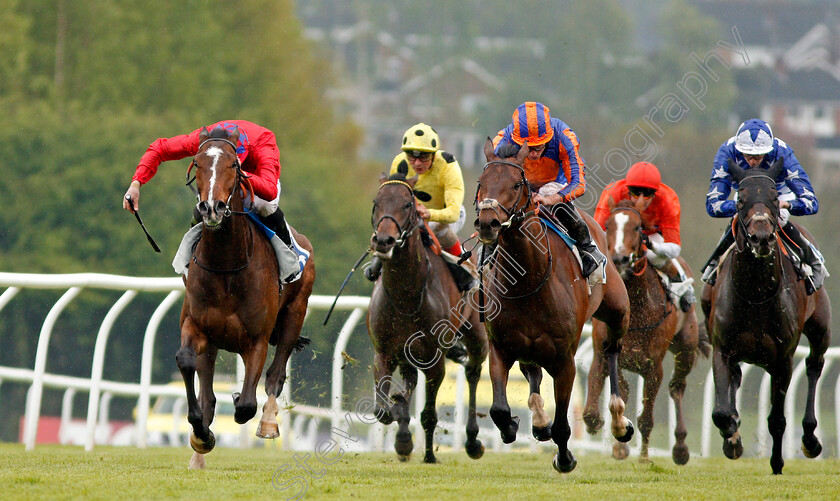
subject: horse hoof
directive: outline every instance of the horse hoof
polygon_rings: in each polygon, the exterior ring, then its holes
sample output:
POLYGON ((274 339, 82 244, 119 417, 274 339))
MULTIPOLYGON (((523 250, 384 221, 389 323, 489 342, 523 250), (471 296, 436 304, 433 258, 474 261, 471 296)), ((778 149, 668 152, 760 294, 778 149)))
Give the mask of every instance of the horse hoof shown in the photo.
POLYGON ((244 424, 256 415, 257 405, 253 404, 254 405, 245 405, 236 407, 234 414, 234 419, 237 424, 244 424))
POLYGON ((734 460, 740 458, 743 452, 743 448, 742 441, 739 434, 736 434, 728 439, 724 439, 722 447, 723 452, 726 457, 734 460))
POLYGON ((256 432, 256 436, 263 439, 274 439, 279 437, 279 427, 278 423, 274 422, 270 422, 260 421, 258 428, 256 432))
POLYGON ((619 442, 613 444, 612 453, 612 457, 618 460, 623 460, 629 457, 630 452, 629 447, 626 443, 617 443, 619 442))
POLYGON ((559 453, 555 455, 553 459, 552 464, 555 470, 561 473, 568 473, 574 470, 577 464, 576 460, 572 453, 567 449, 564 462, 560 464, 559 457, 559 453))
POLYGON ((465 449, 467 453, 470 458, 475 460, 479 459, 484 455, 485 449, 481 441, 477 439, 473 441, 465 441, 465 449))
POLYGON ((404 455, 398 454, 398 460, 401 462, 408 462, 410 459, 410 454, 408 455, 404 455))
POLYGON ((602 428, 604 424, 603 418, 599 415, 595 413, 590 413, 584 412, 583 418, 584 424, 585 422, 587 432, 591 435, 597 434, 602 428))
POLYGON ((433 453, 429 452, 425 454, 423 462, 427 464, 435 464, 438 462, 436 458, 433 453))
POLYGON ((402 432, 397 432, 395 442, 395 450, 400 456, 404 456, 409 457, 413 450, 413 443, 411 433, 407 431, 402 432))
POLYGON ((676 444, 672 450, 672 458, 675 464, 680 465, 685 465, 689 460, 690 455, 689 450, 687 445, 683 444, 676 444))
POLYGON ((772 471, 774 475, 781 475, 784 464, 784 460, 780 457, 779 458, 771 457, 770 463, 771 465, 772 471))
POLYGON ((815 458, 821 454, 822 448, 821 444, 817 438, 817 437, 812 435, 810 439, 803 436, 801 449, 806 458, 815 458))
POLYGON ((511 416, 509 409, 503 409, 491 407, 490 412, 491 418, 496 426, 499 430, 503 443, 508 444, 514 442, 516 439, 516 434, 518 430, 520 420, 518 416, 511 416))
POLYGON ((204 469, 206 465, 204 455, 198 452, 194 452, 190 460, 189 465, 189 469, 194 470, 199 470, 204 469))
POLYGON ((630 441, 634 434, 634 426, 632 422, 628 419, 626 419, 626 426, 625 433, 621 436, 614 436, 616 440, 622 443, 626 443, 630 441))
POLYGON ((551 432, 552 422, 549 422, 549 424, 543 427, 538 427, 532 426, 532 433, 535 439, 542 442, 550 440, 552 436, 551 432))
POLYGON ((212 431, 208 430, 208 436, 207 440, 201 440, 196 436, 194 432, 190 432, 190 439, 189 441, 192 448, 196 453, 201 454, 206 454, 212 451, 215 446, 215 437, 212 431))

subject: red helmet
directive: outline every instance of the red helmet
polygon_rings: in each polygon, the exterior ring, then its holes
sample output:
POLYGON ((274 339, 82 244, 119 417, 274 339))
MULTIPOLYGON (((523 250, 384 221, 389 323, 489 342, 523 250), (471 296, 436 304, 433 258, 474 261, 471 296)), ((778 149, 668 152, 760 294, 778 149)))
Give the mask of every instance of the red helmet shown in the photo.
POLYGON ((630 167, 626 177, 626 185, 629 187, 650 188, 648 189, 659 190, 661 183, 661 176, 659 170, 654 164, 647 162, 639 162, 630 167))
POLYGON ((521 146, 527 141, 529 146, 537 146, 542 145, 550 141, 553 137, 554 131, 550 123, 551 118, 549 112, 549 108, 541 103, 537 102, 526 102, 517 107, 512 116, 512 139, 521 146))

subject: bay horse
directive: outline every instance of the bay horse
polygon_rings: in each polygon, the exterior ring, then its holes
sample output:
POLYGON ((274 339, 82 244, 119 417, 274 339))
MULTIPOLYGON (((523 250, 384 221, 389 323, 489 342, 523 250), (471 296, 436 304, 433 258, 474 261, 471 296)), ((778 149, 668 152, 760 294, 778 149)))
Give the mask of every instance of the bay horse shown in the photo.
POLYGON ((312 246, 306 237, 292 229, 297 242, 311 253, 299 280, 279 288, 277 259, 271 243, 253 225, 244 208, 244 195, 250 192, 246 174, 241 169, 235 150, 239 135, 238 129, 230 133, 218 127, 211 132, 204 128, 199 137, 200 145, 194 161, 198 198, 197 209, 202 218, 203 227, 185 281, 186 291, 180 319, 181 345, 176 355, 176 361, 186 386, 188 420, 192 427, 190 443, 195 452, 190 462, 190 468, 204 468, 204 456, 215 446, 215 437, 209 427, 214 417, 216 399, 212 390, 217 351, 221 349, 241 355, 246 369, 241 393, 234 393, 235 421, 241 425, 251 419, 257 411, 256 388, 262 372, 270 343, 276 345, 275 356, 266 373, 266 401, 257 434, 260 438, 275 438, 280 434, 276 418, 279 408, 276 400, 286 380, 286 365, 291 352, 297 346, 315 276, 312 246), (193 385, 196 371, 200 382, 198 398, 193 385))
MULTIPOLYGON (((783 469, 782 440, 786 426, 784 402, 792 374, 794 354, 802 334, 807 338, 811 349, 806 361, 808 392, 803 420, 802 451, 806 457, 813 458, 821 454, 821 443, 814 433, 818 422, 815 413, 816 386, 824 364, 824 354, 830 342, 831 309, 828 295, 824 287, 809 297, 791 261, 784 256, 778 219, 780 210, 776 182, 783 166, 782 162, 776 162, 768 169, 743 169, 730 161, 729 173, 737 184, 737 213, 732 222, 735 244, 722 261, 715 286, 705 285, 700 298, 713 348, 713 368, 715 388, 715 403, 712 418, 723 439, 723 452, 729 459, 738 459, 744 451, 739 431, 740 419, 736 404, 736 393, 741 381, 740 361, 762 367, 771 377, 771 409, 766 422, 773 442, 770 463, 773 474, 781 474, 783 469)), ((800 230, 812 242, 816 241, 800 225, 800 230)))
POLYGON ((487 355, 487 338, 476 309, 464 299, 442 257, 422 244, 420 227, 424 223, 417 213, 414 189, 417 177, 406 179, 403 171, 389 177, 381 176, 379 189, 374 199, 371 220, 374 231, 370 241, 371 249, 383 261, 381 277, 374 285, 367 316, 367 328, 375 350, 374 365, 375 395, 377 419, 384 424, 399 423, 394 447, 401 461, 408 461, 413 449, 412 435, 409 429, 409 403, 417 382, 419 368, 426 377, 426 401, 420 418, 425 434, 425 463, 437 463, 433 450, 435 428, 437 423, 436 396, 445 375, 444 356, 460 336, 469 354, 465 367, 469 391, 469 408, 466 427, 466 452, 473 460, 482 457, 485 448, 477 437, 479 431, 476 412, 476 388, 481 375, 481 366, 487 355), (391 397, 392 374, 396 368, 400 369, 404 386, 391 397))
MULTIPOLYGON (((654 423, 654 403, 663 378, 663 359, 669 350, 674 356, 674 370, 669 386, 669 393, 675 405, 677 422, 674 432, 676 442, 672 450, 672 459, 677 464, 687 464, 690 455, 685 440, 687 435, 682 406, 687 377, 693 367, 698 353, 708 358, 712 349, 705 331, 699 332, 694 305, 685 313, 674 304, 667 287, 647 257, 644 239, 646 226, 642 216, 644 200, 640 197, 637 201, 623 200, 617 203, 612 199, 607 200, 610 215, 606 222, 606 237, 609 254, 624 282, 630 301, 630 321, 619 359, 620 368, 640 375, 644 378, 643 409, 637 423, 642 437, 639 462, 648 462, 649 440, 654 423)), ((587 401, 583 416, 589 432, 595 434, 603 425, 599 407, 599 399, 606 374, 606 360, 602 351, 593 349, 593 361, 589 371, 587 401)), ((593 324, 593 346, 600 346, 607 335, 606 325, 595 318, 593 324)), ((628 456, 629 449, 626 443, 615 443, 612 456, 622 460, 628 456)), ((629 385, 620 371, 619 380, 622 398, 626 400, 629 395, 629 385)), ((694 275, 682 257, 677 257, 688 278, 694 275)))
MULTIPOLYGON (((567 445, 571 433, 567 413, 576 371, 574 358, 584 324, 593 315, 606 323, 608 335, 603 348, 607 352, 610 371, 612 427, 613 435, 622 442, 630 441, 634 431, 632 423, 623 415, 624 407, 618 388, 618 356, 621 349, 621 341, 629 322, 629 300, 623 283, 611 262, 606 263, 606 284, 598 283, 591 286, 583 276, 577 260, 561 237, 541 225, 531 198, 531 190, 522 165, 529 151, 527 143, 515 154, 515 149, 503 145, 497 157, 489 137, 483 149, 488 162, 479 178, 476 203, 478 237, 486 249, 494 245, 488 266, 482 263, 483 277, 479 298, 492 304, 483 308, 490 345, 490 373, 493 391, 493 403, 489 412, 505 443, 514 442, 519 425, 518 418, 512 417, 506 393, 509 372, 514 362, 518 361, 531 386, 529 405, 536 418, 544 414, 538 383, 543 368, 554 379, 555 414, 553 424, 546 419, 533 420, 533 434, 540 440, 553 439, 559 448, 551 463, 558 472, 567 473, 575 468, 577 461, 567 445)), ((603 231, 591 217, 581 211, 596 242, 603 249, 606 243, 603 231)))

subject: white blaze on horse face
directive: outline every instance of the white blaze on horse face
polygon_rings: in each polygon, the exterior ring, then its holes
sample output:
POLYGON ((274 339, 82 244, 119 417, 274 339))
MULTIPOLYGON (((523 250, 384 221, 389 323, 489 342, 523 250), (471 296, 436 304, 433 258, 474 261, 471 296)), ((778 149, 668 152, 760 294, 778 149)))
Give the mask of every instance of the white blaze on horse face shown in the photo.
POLYGON ((615 240, 615 247, 613 251, 614 254, 621 254, 623 250, 624 230, 625 226, 629 220, 629 215, 619 212, 614 215, 614 221, 616 225, 615 240))
POLYGON ((211 146, 205 151, 205 155, 213 158, 213 162, 211 166, 211 173, 209 190, 208 197, 208 202, 212 208, 213 206, 213 198, 214 188, 216 181, 216 175, 217 173, 216 168, 220 158, 223 153, 222 149, 216 146, 211 146))

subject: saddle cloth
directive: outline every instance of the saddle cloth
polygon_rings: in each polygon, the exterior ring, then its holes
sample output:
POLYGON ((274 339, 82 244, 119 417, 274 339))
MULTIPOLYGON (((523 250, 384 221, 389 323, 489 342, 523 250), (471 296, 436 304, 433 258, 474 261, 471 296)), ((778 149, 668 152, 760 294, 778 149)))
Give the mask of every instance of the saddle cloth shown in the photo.
MULTIPOLYGON (((552 219, 547 218, 541 210, 539 214, 539 219, 544 228, 549 228, 561 237, 563 241, 572 252, 576 259, 581 270, 583 270, 583 262, 579 252, 576 246, 576 241, 566 233, 564 229, 556 224, 552 219)), ((606 261, 602 260, 599 264, 598 268, 589 276, 587 280, 590 287, 598 283, 606 284, 606 261)), ((593 244, 597 245, 593 238, 593 244)))
MULTIPOLYGON (((274 250, 278 263, 281 282, 285 284, 297 281, 302 275, 306 263, 309 258, 310 253, 298 244, 287 224, 288 231, 292 242, 291 246, 287 246, 274 232, 264 225, 254 213, 248 213, 253 223, 266 235, 274 250)), ((172 263, 175 272, 187 276, 189 264, 193 255, 195 247, 200 239, 203 225, 201 223, 192 227, 183 237, 172 263)))

